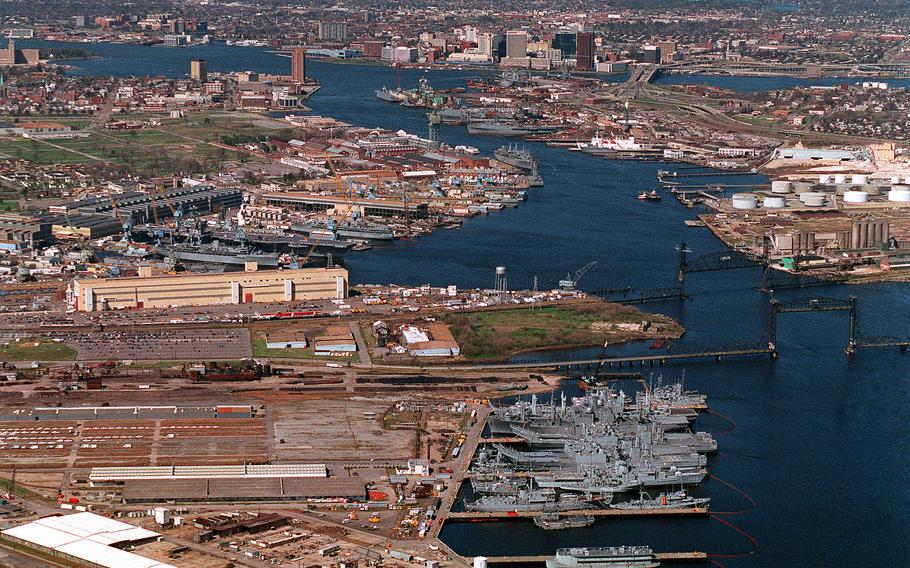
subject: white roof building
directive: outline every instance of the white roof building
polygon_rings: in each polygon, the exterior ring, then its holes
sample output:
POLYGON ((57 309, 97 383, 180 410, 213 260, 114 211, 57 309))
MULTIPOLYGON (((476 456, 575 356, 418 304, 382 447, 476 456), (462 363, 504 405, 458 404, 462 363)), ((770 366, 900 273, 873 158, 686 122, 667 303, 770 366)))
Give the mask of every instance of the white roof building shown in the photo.
POLYGON ((174 566, 123 550, 116 547, 151 542, 161 537, 155 532, 89 512, 84 512, 71 515, 48 517, 2 531, 3 537, 55 555, 72 557, 91 565, 106 568, 175 568, 174 566))

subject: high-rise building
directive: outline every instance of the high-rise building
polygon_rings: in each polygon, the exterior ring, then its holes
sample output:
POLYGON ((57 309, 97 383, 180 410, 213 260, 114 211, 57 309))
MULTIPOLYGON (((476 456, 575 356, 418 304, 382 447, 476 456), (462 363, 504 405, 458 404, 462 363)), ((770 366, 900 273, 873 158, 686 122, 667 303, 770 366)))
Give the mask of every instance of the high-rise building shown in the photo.
POLYGON ((576 33, 560 32, 555 34, 552 43, 552 48, 560 50, 565 58, 573 57, 576 53, 576 33))
POLYGON ((80 28, 85 28, 87 23, 87 19, 86 16, 82 15, 76 15, 78 16, 74 16, 74 23, 75 27, 80 28))
POLYGON ((594 34, 590 32, 578 32, 576 35, 576 45, 577 49, 576 60, 576 69, 580 71, 594 71, 594 34))
POLYGON ((170 34, 186 34, 186 25, 185 20, 181 19, 172 19, 168 22, 170 34))
POLYGON ((658 46, 650 45, 646 45, 642 47, 642 55, 641 62, 646 63, 655 64, 660 61, 660 55, 661 51, 658 46))
POLYGON ((662 41, 657 43, 660 53, 660 63, 669 63, 673 62, 674 57, 678 49, 677 42, 672 40, 670 41, 662 41))
POLYGON ((494 60, 503 54, 500 50, 500 43, 505 38, 501 34, 483 33, 478 36, 478 48, 480 52, 494 60))
POLYGON ((520 30, 509 30, 506 35, 506 57, 511 58, 523 58, 527 57, 528 49, 528 37, 527 32, 520 30))
POLYGON ((320 41, 344 41, 347 36, 347 24, 343 22, 324 22, 320 21, 318 24, 318 37, 320 41))
POLYGON ((190 78, 195 81, 206 82, 207 80, 207 64, 206 60, 200 59, 195 59, 190 61, 190 78))
POLYGON ((305 66, 306 50, 302 47, 295 47, 291 49, 291 79, 301 84, 305 84, 305 66))

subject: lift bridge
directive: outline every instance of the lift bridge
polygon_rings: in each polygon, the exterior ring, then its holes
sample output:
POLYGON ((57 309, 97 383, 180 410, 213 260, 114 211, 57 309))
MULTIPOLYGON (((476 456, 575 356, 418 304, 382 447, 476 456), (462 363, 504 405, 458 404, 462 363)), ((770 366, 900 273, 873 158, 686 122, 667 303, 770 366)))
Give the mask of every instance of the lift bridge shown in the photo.
POLYGON ((847 299, 821 297, 813 298, 802 298, 781 302, 771 297, 767 327, 768 347, 776 356, 778 352, 777 347, 778 314, 795 313, 824 312, 844 311, 848 313, 848 339, 844 351, 851 358, 859 348, 881 348, 898 347, 901 352, 906 352, 910 344, 910 337, 882 336, 861 337, 859 331, 859 315, 857 298, 849 295, 847 299))
POLYGON ((599 356, 585 359, 518 364, 511 364, 510 367, 555 367, 561 371, 577 376, 598 377, 602 374, 617 375, 608 369, 650 365, 662 365, 671 361, 689 361, 711 359, 718 361, 732 357, 762 355, 769 355, 774 360, 780 356, 777 337, 779 314, 823 312, 846 312, 848 316, 848 336, 844 352, 849 357, 854 356, 858 349, 887 348, 898 347, 904 353, 910 348, 910 337, 878 336, 862 337, 859 332, 859 320, 858 299, 852 295, 845 299, 822 297, 801 298, 780 302, 772 296, 769 303, 769 312, 765 332, 767 341, 738 341, 719 347, 678 349, 662 353, 622 356, 615 357, 607 355, 605 345, 599 356))
POLYGON ((764 238, 762 254, 756 255, 734 250, 713 252, 690 259, 687 255, 692 252, 683 241, 676 246, 678 254, 678 267, 675 281, 670 287, 637 290, 631 287, 624 287, 594 290, 588 293, 612 302, 633 304, 675 299, 684 299, 691 298, 686 291, 686 275, 695 273, 752 268, 762 268, 762 282, 759 290, 765 292, 783 289, 833 285, 839 281, 822 280, 809 276, 785 274, 771 268, 769 257, 770 240, 764 238))

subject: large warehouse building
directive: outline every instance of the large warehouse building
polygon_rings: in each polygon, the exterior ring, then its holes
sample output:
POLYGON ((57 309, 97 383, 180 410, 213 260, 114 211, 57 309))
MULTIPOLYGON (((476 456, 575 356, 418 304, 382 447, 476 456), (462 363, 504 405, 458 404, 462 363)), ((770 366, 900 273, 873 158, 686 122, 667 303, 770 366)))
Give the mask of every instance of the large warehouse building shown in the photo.
POLYGON ((313 268, 258 271, 253 263, 245 272, 166 275, 151 275, 150 267, 141 267, 138 277, 75 280, 73 287, 73 308, 82 311, 96 311, 110 309, 156 308, 329 299, 342 299, 348 296, 348 270, 341 268, 313 268))

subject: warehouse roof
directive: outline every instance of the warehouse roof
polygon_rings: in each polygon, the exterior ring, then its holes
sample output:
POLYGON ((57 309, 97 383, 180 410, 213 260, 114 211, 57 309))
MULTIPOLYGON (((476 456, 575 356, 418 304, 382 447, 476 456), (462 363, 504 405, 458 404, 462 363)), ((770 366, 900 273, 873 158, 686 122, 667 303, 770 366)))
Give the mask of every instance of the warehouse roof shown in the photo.
POLYGON ((47 517, 3 531, 4 536, 69 555, 93 564, 113 568, 175 568, 168 564, 121 550, 115 546, 154 540, 160 536, 158 533, 88 512, 62 516, 47 517))
POLYGON ((277 477, 327 477, 328 472, 325 464, 281 464, 261 465, 247 464, 244 465, 184 466, 102 467, 92 468, 89 478, 92 481, 105 481, 135 479, 193 479, 277 477))

